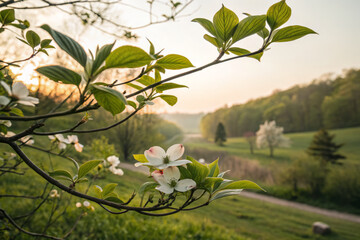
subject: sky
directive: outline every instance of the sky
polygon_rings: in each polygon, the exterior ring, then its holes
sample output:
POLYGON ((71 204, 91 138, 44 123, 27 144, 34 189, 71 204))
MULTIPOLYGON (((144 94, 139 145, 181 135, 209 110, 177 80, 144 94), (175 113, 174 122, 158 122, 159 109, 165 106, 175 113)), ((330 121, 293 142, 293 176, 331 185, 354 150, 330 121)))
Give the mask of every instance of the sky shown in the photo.
MULTIPOLYGON (((186 85, 190 88, 168 91, 178 97, 178 103, 172 107, 160 104, 156 106, 158 111, 195 113, 200 112, 209 112, 226 105, 230 106, 234 104, 245 103, 246 101, 271 94, 275 90, 284 90, 297 84, 306 84, 328 73, 342 74, 342 69, 359 68, 360 60, 360 32, 357 26, 360 22, 360 1, 356 0, 296 0, 288 0, 287 4, 292 8, 292 15, 290 19, 284 26, 293 25, 300 25, 308 27, 315 31, 320 35, 309 35, 293 42, 279 43, 272 44, 260 62, 253 59, 240 59, 217 65, 207 69, 173 81, 177 83, 186 85)), ((243 11, 254 15, 265 14, 268 8, 278 1, 268 0, 196 0, 193 4, 189 6, 184 14, 189 16, 183 17, 173 22, 151 26, 135 32, 142 37, 136 42, 126 43, 118 40, 118 45, 123 44, 135 45, 147 50, 149 45, 146 38, 150 39, 158 50, 164 48, 164 54, 177 53, 185 56, 197 67, 213 61, 218 55, 216 48, 202 38, 206 31, 199 24, 191 22, 191 19, 200 17, 210 19, 221 7, 222 3, 242 18, 243 11)), ((93 31, 72 36, 79 39, 82 44, 93 49, 97 43, 109 43, 113 41, 113 37, 93 31)), ((143 13, 124 9, 119 11, 121 21, 130 25, 136 25, 146 21, 143 13)), ((247 39, 239 41, 235 46, 253 50, 257 50, 261 45, 261 39, 255 35, 247 39)), ((130 4, 142 6, 143 0, 127 0, 130 4)), ((170 71, 166 72, 166 77, 182 72, 182 70, 170 71)), ((61 23, 56 21, 51 24, 55 28, 61 23)))

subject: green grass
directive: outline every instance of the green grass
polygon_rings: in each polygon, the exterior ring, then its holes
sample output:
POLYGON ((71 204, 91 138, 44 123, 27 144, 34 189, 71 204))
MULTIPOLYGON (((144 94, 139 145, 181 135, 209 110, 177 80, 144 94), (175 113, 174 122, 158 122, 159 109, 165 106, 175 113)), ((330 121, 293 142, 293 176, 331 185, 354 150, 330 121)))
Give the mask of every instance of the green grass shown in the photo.
MULTIPOLYGON (((96 210, 83 217, 76 229, 69 239, 182 239, 234 239, 243 240, 260 239, 264 240, 283 239, 295 240, 309 239, 355 240, 360 239, 360 224, 323 216, 243 197, 239 196, 218 200, 203 208, 193 211, 180 213, 172 216, 159 218, 144 216, 137 213, 129 213, 122 215, 111 215, 95 204, 96 210), (316 221, 322 221, 330 225, 333 231, 331 235, 324 237, 312 234, 311 225, 316 221)), ((23 177, 9 174, 0 177, 0 194, 15 194, 34 195, 38 193, 45 182, 22 163, 21 167, 27 172, 23 177)), ((96 184, 103 186, 111 182, 119 183, 116 191, 125 199, 144 182, 148 180, 145 175, 125 170, 125 175, 121 177, 107 173, 103 178, 96 180, 96 184)), ((60 236, 62 232, 67 230, 81 212, 75 207, 75 203, 83 200, 76 198, 72 198, 67 213, 59 219, 59 222, 47 233, 60 236)), ((27 212, 34 207, 33 201, 13 198, 0 198, 0 207, 6 209, 13 217, 27 212)), ((29 228, 33 231, 41 231, 47 219, 49 210, 55 201, 49 200, 44 205, 35 215, 29 228)), ((37 164, 42 165, 44 169, 49 169, 49 160, 47 155, 39 154, 33 150, 27 150, 27 152, 37 164)), ((303 134, 290 134, 291 138, 296 144, 299 152, 301 148, 300 145, 306 146, 306 140, 312 134, 307 133, 303 134)), ((34 239, 23 234, 16 235, 16 231, 0 231, 0 239, 34 239)), ((72 168, 71 163, 59 158, 53 158, 54 168, 72 168)), ((79 187, 80 191, 84 191, 88 184, 84 183, 79 187)), ((356 148, 349 145, 354 157, 356 156, 356 148)), ((65 200, 69 195, 63 192, 59 192, 65 200)), ((360 129, 347 130, 355 136, 355 132, 360 129)), ((62 201, 61 208, 65 207, 66 201, 62 201)), ((347 134, 343 134, 343 139, 347 140, 347 134)), ((245 145, 243 150, 238 152, 245 154, 245 145)), ((233 139, 241 143, 243 139, 233 139)), ((4 146, 0 146, 0 150, 4 150, 4 146)), ((357 161, 353 157, 352 161, 357 161)), ((135 202, 139 201, 138 197, 135 202)))
MULTIPOLYGON (((212 142, 206 141, 190 141, 186 143, 186 146, 193 148, 203 148, 215 151, 225 151, 233 155, 249 159, 257 159, 262 165, 281 164, 286 164, 302 156, 306 156, 305 151, 309 145, 315 132, 306 132, 302 133, 297 133, 285 134, 291 140, 292 144, 290 148, 276 148, 274 154, 274 158, 269 157, 269 149, 255 149, 255 154, 250 154, 249 148, 248 144, 244 138, 229 138, 223 147, 216 145, 212 142)), ((336 135, 335 140, 338 143, 344 143, 344 145, 341 149, 340 152, 348 158, 343 161, 345 163, 343 164, 352 163, 360 164, 360 127, 352 128, 332 130, 329 132, 336 135)))

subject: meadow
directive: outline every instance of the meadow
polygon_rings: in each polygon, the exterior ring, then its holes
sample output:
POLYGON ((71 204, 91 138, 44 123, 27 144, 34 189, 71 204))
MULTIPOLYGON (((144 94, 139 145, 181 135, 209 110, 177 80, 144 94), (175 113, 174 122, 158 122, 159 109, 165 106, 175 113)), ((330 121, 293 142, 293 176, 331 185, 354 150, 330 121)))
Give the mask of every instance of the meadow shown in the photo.
MULTIPOLYGON (((354 240, 360 238, 359 224, 342 220, 330 218, 268 203, 257 200, 245 198, 241 196, 220 199, 203 208, 193 211, 180 213, 172 216, 159 218, 145 216, 135 213, 129 213, 122 215, 112 215, 103 210, 100 206, 94 205, 95 211, 82 216, 78 225, 68 239, 215 239, 235 239, 239 240, 262 239, 277 239, 281 240, 290 239, 298 240, 303 239, 323 239, 354 240), (323 237, 313 234, 310 227, 314 221, 324 221, 332 227, 333 233, 323 237)), ((58 202, 54 199, 48 199, 32 218, 21 218, 17 221, 22 224, 28 220, 28 227, 34 231, 42 232, 48 223, 49 213, 56 205, 57 209, 53 215, 53 219, 60 216, 57 222, 52 224, 47 233, 61 236, 62 233, 67 231, 82 213, 80 209, 75 207, 75 203, 83 200, 69 197, 66 193, 59 191, 62 201, 58 202), (67 209, 65 213, 61 215, 65 208, 67 209)), ((20 166, 27 173, 20 177, 10 174, 6 174, 0 177, 0 194, 37 195, 46 182, 36 175, 24 165, 20 166)), ((133 191, 137 191, 142 183, 149 180, 145 174, 124 170, 125 174, 121 177, 107 173, 95 181, 97 185, 103 186, 110 182, 119 183, 115 191, 122 196, 130 196, 133 191)), ((28 212, 35 208, 43 199, 31 200, 32 199, 0 198, 1 207, 7 209, 11 216, 18 216, 28 212)), ((39 154, 29 148, 26 152, 39 164, 45 169, 56 168, 60 165, 71 170, 71 163, 56 157, 51 157, 52 167, 50 163, 50 157, 46 154, 39 154)), ((0 239, 34 239, 28 235, 20 234, 3 222, 1 228, 0 239)), ((77 189, 85 192, 88 187, 88 183, 82 183, 77 189)), ((92 187, 88 193, 92 194, 92 187)), ((139 201, 136 197, 135 203, 139 201)))
MULTIPOLYGON (((315 132, 303 132, 299 133, 289 133, 284 135, 290 139, 292 143, 290 148, 276 148, 274 154, 274 158, 269 157, 269 149, 255 149, 255 154, 250 154, 249 145, 244 137, 238 138, 228 138, 224 146, 220 146, 216 145, 211 141, 200 139, 191 139, 185 144, 192 148, 201 148, 216 151, 225 151, 229 154, 252 160, 257 160, 263 165, 269 165, 273 164, 280 165, 287 164, 300 157, 306 156, 305 151, 309 145, 315 132)), ((339 150, 348 158, 343 161, 344 164, 360 164, 360 127, 355 128, 348 128, 331 130, 330 133, 335 135, 335 143, 342 143, 345 145, 339 150)))

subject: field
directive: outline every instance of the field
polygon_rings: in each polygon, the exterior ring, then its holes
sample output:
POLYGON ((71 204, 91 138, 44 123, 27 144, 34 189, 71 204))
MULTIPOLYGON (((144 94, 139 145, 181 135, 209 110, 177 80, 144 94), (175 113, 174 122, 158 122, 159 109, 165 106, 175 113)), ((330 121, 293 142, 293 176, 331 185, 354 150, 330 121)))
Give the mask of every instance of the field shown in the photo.
MULTIPOLYGON (((281 240, 290 239, 298 240, 303 239, 323 239, 354 240, 360 238, 359 224, 321 216, 246 198, 241 196, 221 199, 204 208, 168 217, 158 218, 142 216, 136 213, 130 213, 122 215, 111 215, 96 205, 95 212, 89 212, 87 216, 83 217, 69 239, 160 239, 199 239, 237 239, 241 240, 258 239, 277 239, 281 240), (311 234, 311 224, 316 221, 324 221, 332 227, 334 233, 325 237, 321 237, 311 234)), ((44 181, 28 170, 26 174, 20 177, 6 174, 0 178, 0 194, 12 194, 35 195, 40 191, 44 181), (34 190, 39 187, 38 191, 34 190)), ((109 174, 97 180, 96 184, 103 186, 109 182, 117 182, 119 185, 116 191, 122 196, 129 196, 134 189, 138 189, 141 183, 147 181, 147 177, 142 174, 125 170, 125 175, 121 177, 109 174)), ((67 211, 49 231, 48 234, 58 234, 68 229, 80 213, 74 204, 82 199, 72 198, 67 211)), ((11 216, 17 216, 27 212, 35 206, 32 200, 27 200, 12 198, 0 198, 1 207, 7 209, 11 216)), ((44 205, 29 221, 32 231, 42 231, 48 217, 48 212, 54 205, 53 200, 49 200, 44 205)), ((4 239, 33 239, 23 234, 16 235, 14 231, 3 231, 0 235, 4 239)), ((43 165, 45 169, 49 168, 49 160, 47 155, 37 155, 31 149, 28 154, 36 157, 36 162, 43 165)), ((61 159, 52 158, 55 168, 60 165, 70 167, 70 163, 65 162, 61 159)), ((66 205, 62 203, 55 215, 59 214, 66 205)), ((80 190, 85 191, 87 184, 80 185, 80 190)), ((60 192, 61 197, 68 198, 67 194, 60 192)), ((26 169, 26 165, 21 167, 26 169)))
MULTIPOLYGON (((229 138, 223 147, 216 145, 212 142, 195 139, 189 140, 185 145, 194 148, 203 148, 216 151, 225 151, 231 154, 244 158, 258 160, 262 165, 275 164, 286 164, 302 156, 305 156, 305 150, 309 145, 315 132, 306 132, 302 133, 291 133, 285 135, 290 139, 292 143, 290 148, 277 148, 274 153, 275 157, 273 158, 269 157, 269 149, 255 149, 255 154, 250 154, 249 146, 244 138, 229 138)), ((332 130, 329 132, 336 135, 335 140, 338 143, 343 143, 344 145, 340 152, 348 158, 344 162, 344 164, 351 163, 360 163, 360 127, 357 128, 352 128, 332 130)))

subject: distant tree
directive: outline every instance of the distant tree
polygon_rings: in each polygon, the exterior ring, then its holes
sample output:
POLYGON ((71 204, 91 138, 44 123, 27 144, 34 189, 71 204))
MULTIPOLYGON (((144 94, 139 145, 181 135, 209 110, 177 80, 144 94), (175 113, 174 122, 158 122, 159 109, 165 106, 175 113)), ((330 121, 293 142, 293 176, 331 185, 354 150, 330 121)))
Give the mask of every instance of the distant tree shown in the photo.
POLYGON ((335 135, 331 135, 326 129, 321 129, 315 134, 311 143, 307 150, 307 154, 316 158, 320 159, 323 164, 329 163, 336 164, 341 164, 338 160, 347 158, 345 156, 338 153, 337 153, 339 149, 344 145, 342 144, 335 144, 334 139, 335 135))
POLYGON ((249 131, 249 132, 244 133, 244 137, 248 143, 249 145, 251 155, 252 154, 254 153, 254 149, 256 142, 256 136, 254 132, 249 131))
POLYGON ((218 123, 215 135, 215 143, 219 145, 219 146, 223 146, 226 141, 226 133, 224 125, 220 122, 221 123, 218 123))
POLYGON ((290 145, 290 140, 283 135, 283 130, 285 130, 281 127, 277 127, 275 121, 270 121, 272 122, 265 121, 265 123, 261 125, 260 124, 260 128, 256 133, 256 137, 257 135, 256 142, 258 148, 264 148, 269 147, 270 151, 270 157, 273 157, 273 155, 275 147, 289 147, 290 145))

